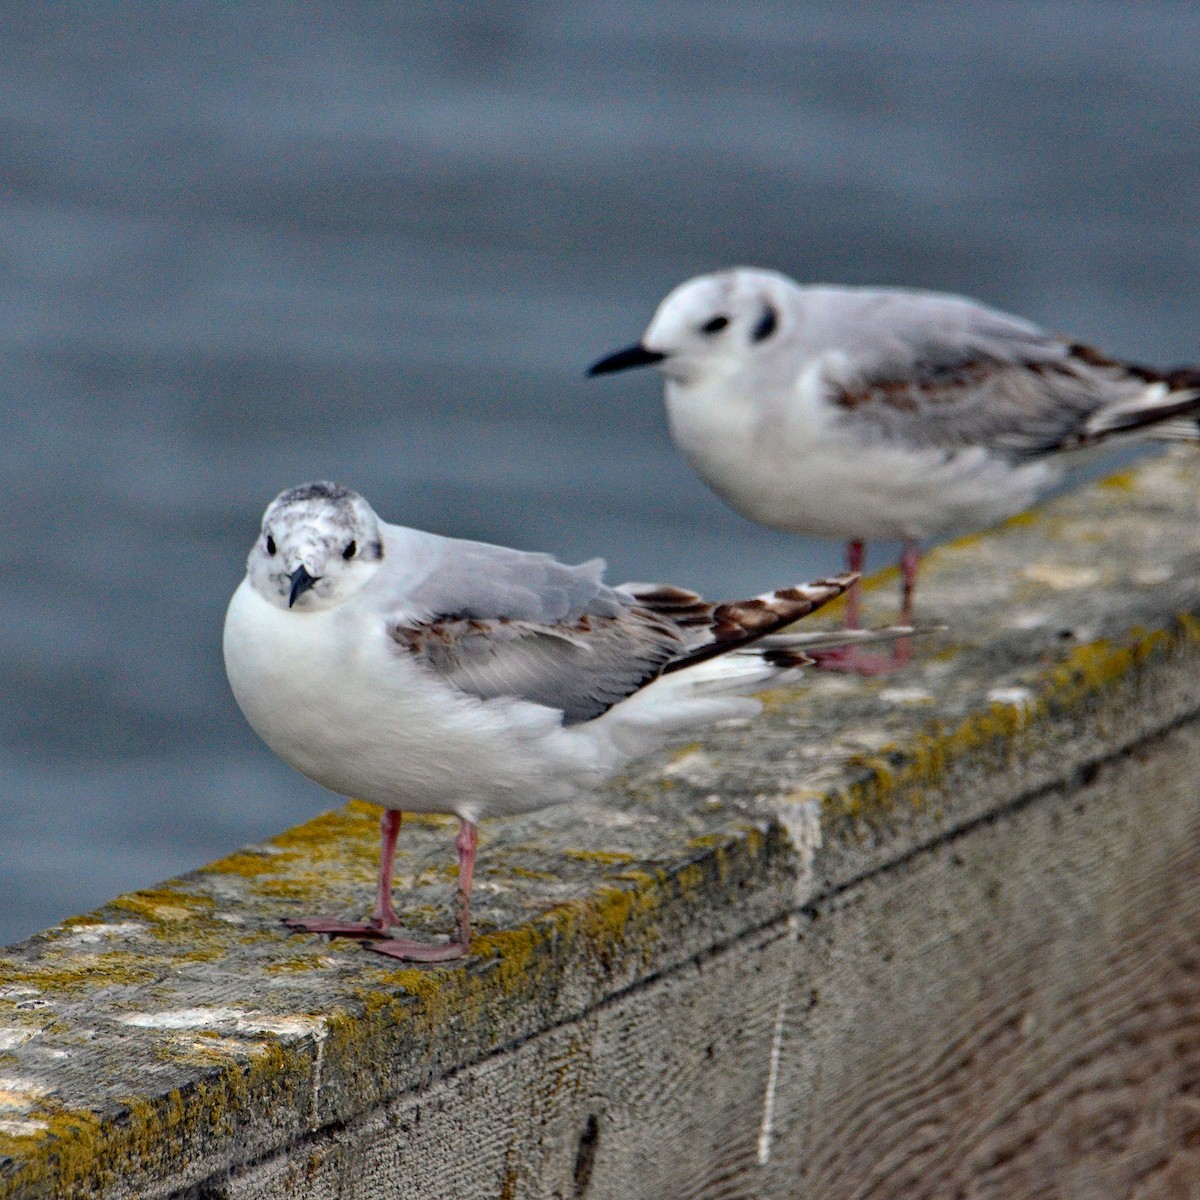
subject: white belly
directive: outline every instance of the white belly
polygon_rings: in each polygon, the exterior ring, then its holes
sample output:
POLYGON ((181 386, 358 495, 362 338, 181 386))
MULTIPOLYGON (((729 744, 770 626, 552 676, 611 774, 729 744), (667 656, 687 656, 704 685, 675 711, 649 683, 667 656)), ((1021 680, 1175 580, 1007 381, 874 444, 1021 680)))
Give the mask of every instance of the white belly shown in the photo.
POLYGON ((702 479, 741 515, 778 529, 817 537, 870 540, 932 537, 951 531, 983 528, 1027 508, 1060 477, 1057 468, 1043 462, 1014 466, 976 446, 948 454, 939 450, 913 450, 880 442, 853 440, 801 405, 785 421, 764 419, 760 410, 668 387, 668 409, 673 439, 702 479))
POLYGON ((530 704, 486 705, 425 676, 418 665, 390 647, 382 619, 370 624, 345 608, 299 615, 276 608, 243 583, 232 599, 226 620, 224 643, 227 672, 235 698, 253 729, 279 756, 307 776, 338 793, 400 810, 455 813, 475 819, 484 814, 525 811, 568 800, 604 773, 585 740, 562 728, 557 712, 530 704))

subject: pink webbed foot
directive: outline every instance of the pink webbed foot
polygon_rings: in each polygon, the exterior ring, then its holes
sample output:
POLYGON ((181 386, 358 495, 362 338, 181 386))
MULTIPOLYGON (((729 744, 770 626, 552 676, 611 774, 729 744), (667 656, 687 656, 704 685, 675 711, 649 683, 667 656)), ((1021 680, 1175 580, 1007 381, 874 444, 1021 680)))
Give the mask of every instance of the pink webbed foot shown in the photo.
POLYGON ((447 943, 420 942, 390 937, 390 930, 399 923, 390 898, 394 849, 400 826, 400 812, 386 810, 381 821, 381 853, 376 906, 372 919, 365 922, 350 922, 324 917, 287 919, 283 922, 289 929, 335 937, 353 937, 373 940, 366 944, 368 949, 401 961, 433 963, 452 961, 466 955, 471 938, 470 903, 474 860, 477 844, 477 829, 473 823, 463 818, 456 844, 459 861, 459 881, 456 896, 456 937, 447 943))
POLYGON ((463 957, 467 952, 467 945, 455 941, 437 944, 398 939, 390 939, 365 943, 365 949, 402 961, 432 963, 448 962, 463 957))
MULTIPOLYGON (((886 675, 907 665, 912 657, 911 643, 906 637, 897 641, 891 654, 871 653, 852 645, 807 652, 816 669, 868 677, 886 675)), ((899 565, 902 584, 901 625, 912 625, 913 603, 920 560, 918 542, 906 538, 899 565)), ((856 580, 847 593, 845 628, 852 631, 861 627, 861 584, 856 580)), ((847 564, 850 571, 861 574, 865 566, 867 548, 862 541, 847 542, 847 564)))
POLYGON ((397 939, 390 939, 366 944, 367 949, 401 961, 437 963, 455 960, 467 954, 471 938, 471 918, 470 899, 473 877, 473 870, 478 835, 476 825, 464 818, 461 822, 456 844, 459 862, 459 878, 456 896, 456 937, 447 943, 428 943, 397 939))
POLYGON ((811 650, 805 652, 813 661, 814 669, 870 677, 888 674, 903 667, 910 661, 911 653, 908 641, 904 639, 897 643, 892 654, 867 653, 855 646, 836 647, 828 650, 811 650))
POLYGON ((295 931, 322 934, 332 937, 387 938, 388 934, 382 923, 373 919, 366 922, 348 922, 332 918, 315 917, 311 918, 290 918, 283 921, 284 925, 295 931))
POLYGON ((283 924, 296 931, 320 934, 332 937, 387 938, 389 930, 399 922, 391 901, 392 873, 395 847, 401 823, 401 812, 386 809, 381 818, 381 839, 380 862, 376 904, 372 917, 366 922, 352 922, 322 917, 284 919, 283 924))

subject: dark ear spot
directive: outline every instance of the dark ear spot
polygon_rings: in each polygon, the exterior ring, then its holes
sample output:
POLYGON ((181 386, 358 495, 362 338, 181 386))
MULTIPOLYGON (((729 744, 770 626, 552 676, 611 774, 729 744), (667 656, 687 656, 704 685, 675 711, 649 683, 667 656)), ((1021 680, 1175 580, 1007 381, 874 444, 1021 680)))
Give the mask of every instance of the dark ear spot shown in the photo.
POLYGON ((778 328, 778 314, 775 308, 768 304, 759 320, 752 331, 751 338, 752 342, 757 343, 769 338, 778 328))
POLYGON ((383 550, 381 542, 377 541, 371 543, 367 549, 367 557, 374 560, 380 560, 383 556, 383 550))

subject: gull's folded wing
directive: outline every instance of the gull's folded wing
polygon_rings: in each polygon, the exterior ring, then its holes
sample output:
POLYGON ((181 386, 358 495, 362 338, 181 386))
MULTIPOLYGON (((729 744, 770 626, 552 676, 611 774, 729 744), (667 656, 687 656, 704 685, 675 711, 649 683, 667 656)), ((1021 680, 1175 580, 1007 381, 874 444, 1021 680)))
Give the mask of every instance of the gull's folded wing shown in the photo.
POLYGON ((845 590, 851 576, 801 585, 746 601, 712 605, 689 591, 658 585, 629 585, 613 589, 600 582, 601 562, 569 567, 545 555, 533 555, 475 543, 454 543, 452 553, 437 554, 437 564, 401 596, 387 624, 393 642, 453 686, 482 700, 511 697, 559 709, 566 725, 592 719, 661 675, 747 645, 786 626, 845 590))
POLYGON ((920 292, 806 288, 806 303, 815 316, 810 352, 823 357, 822 379, 828 400, 841 414, 843 424, 906 446, 947 450, 978 445, 1017 460, 1089 443, 1105 433, 1144 426, 1200 408, 1200 397, 1180 395, 1172 381, 1154 371, 1108 359, 1088 347, 1046 334, 1030 323, 960 297, 920 292), (1105 421, 1105 412, 1120 413, 1120 421, 1105 421))

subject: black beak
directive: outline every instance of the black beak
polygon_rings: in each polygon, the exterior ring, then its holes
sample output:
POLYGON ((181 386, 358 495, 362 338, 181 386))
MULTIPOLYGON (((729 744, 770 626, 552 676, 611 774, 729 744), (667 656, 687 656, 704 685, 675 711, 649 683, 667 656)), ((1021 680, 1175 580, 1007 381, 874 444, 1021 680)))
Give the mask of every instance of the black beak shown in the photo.
POLYGON ((650 350, 639 344, 606 356, 593 364, 587 370, 586 374, 590 377, 611 373, 632 368, 652 365, 662 361, 667 356, 663 353, 650 350))
POLYGON ((289 596, 289 608, 293 606, 298 598, 315 584, 320 577, 311 576, 303 564, 296 568, 290 575, 291 586, 289 596))

